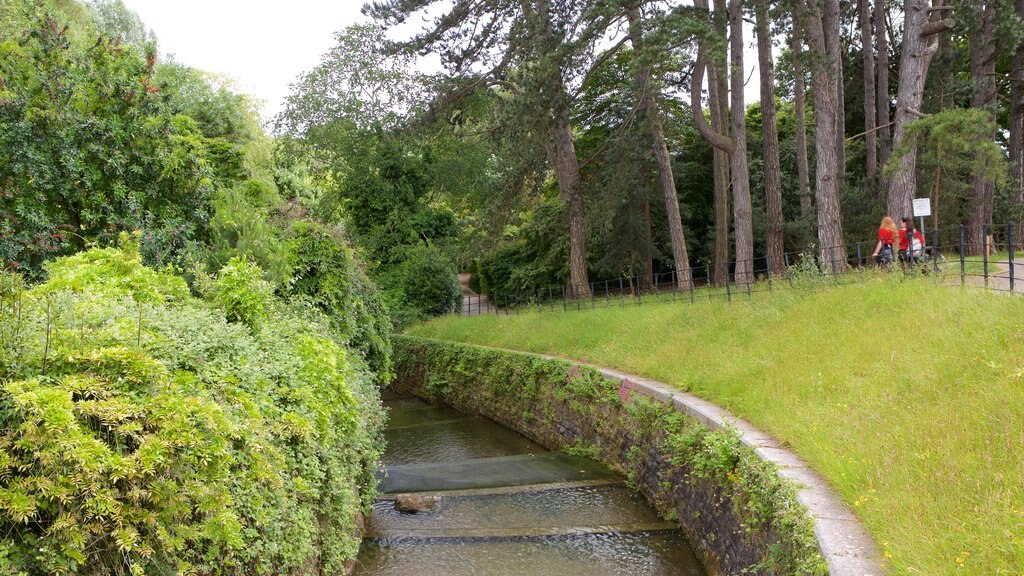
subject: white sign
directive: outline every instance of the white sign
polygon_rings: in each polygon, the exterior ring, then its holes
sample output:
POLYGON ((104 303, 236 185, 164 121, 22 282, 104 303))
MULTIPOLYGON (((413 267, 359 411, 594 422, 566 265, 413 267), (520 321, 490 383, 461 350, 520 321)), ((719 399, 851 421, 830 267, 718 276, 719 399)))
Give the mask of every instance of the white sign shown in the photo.
POLYGON ((923 217, 931 215, 930 199, 928 198, 913 199, 913 212, 915 217, 923 217))

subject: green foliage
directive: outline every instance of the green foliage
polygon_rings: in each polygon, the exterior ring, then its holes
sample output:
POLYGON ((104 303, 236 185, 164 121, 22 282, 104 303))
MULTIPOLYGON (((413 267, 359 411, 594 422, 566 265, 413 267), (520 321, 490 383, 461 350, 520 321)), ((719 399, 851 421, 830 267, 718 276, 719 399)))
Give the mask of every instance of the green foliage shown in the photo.
POLYGON ((501 243, 479 261, 480 284, 485 293, 493 296, 513 294, 517 292, 528 292, 538 288, 563 285, 568 276, 567 257, 569 248, 568 239, 563 233, 566 226, 563 202, 555 198, 550 198, 539 205, 535 210, 522 215, 521 225, 507 228, 501 243))
POLYGON ((219 272, 214 288, 214 298, 219 307, 223 309, 228 320, 242 323, 255 329, 264 319, 273 299, 273 287, 263 279, 263 271, 255 263, 239 258, 232 258, 219 272))
POLYGON ((914 120, 907 125, 905 139, 898 148, 894 149, 886 168, 886 173, 889 177, 899 165, 899 159, 916 146, 922 160, 954 170, 962 166, 968 174, 994 180, 997 184, 1005 182, 1007 173, 1007 163, 1001 147, 992 138, 998 127, 988 110, 976 108, 966 109, 947 109, 927 117, 914 120))
POLYGON ((339 340, 346 342, 361 353, 381 385, 389 383, 392 376, 391 354, 392 350, 390 338, 392 330, 387 307, 372 281, 365 275, 354 254, 338 231, 310 221, 296 221, 292 227, 293 238, 291 242, 295 260, 291 290, 292 294, 304 296, 316 305, 328 318, 333 332, 339 340))
POLYGON ((258 181, 248 180, 242 185, 218 190, 213 199, 214 214, 210 224, 210 243, 206 256, 207 268, 211 271, 218 269, 235 257, 250 258, 261 266, 266 272, 266 279, 277 286, 286 285, 290 280, 293 264, 289 246, 284 236, 285 232, 271 221, 272 210, 279 202, 275 190, 258 181))
POLYGON ((269 302, 270 293, 257 266, 240 260, 230 262, 218 281, 218 296, 235 311, 215 309, 188 296, 181 279, 142 267, 136 250, 127 242, 125 250, 97 249, 52 263, 50 282, 25 292, 7 275, 2 280, 0 332, 4 337, 0 376, 0 573, 151 574, 300 574, 317 565, 326 573, 340 573, 359 548, 354 533, 356 517, 373 496, 383 414, 372 378, 342 346, 327 336, 327 320, 310 308, 269 302), (242 319, 264 318, 258 331, 226 320, 226 314, 242 319))
POLYGON ((0 222, 0 260, 37 277, 43 261, 52 256, 71 253, 92 242, 110 242, 123 230, 143 229, 142 250, 148 262, 175 262, 204 238, 212 182, 204 139, 191 119, 162 111, 160 88, 153 80, 154 46, 137 47, 103 39, 86 48, 73 40, 64 24, 48 16, 31 23, 32 28, 18 41, 8 40, 0 45, 0 174, 0 212, 9 215, 0 222))
POLYGON ((461 305, 461 289, 453 262, 444 252, 432 245, 417 245, 406 250, 404 261, 392 274, 392 285, 400 290, 396 304, 408 306, 416 313, 434 316, 458 311, 461 305))
POLYGON ((137 302, 159 303, 184 301, 188 295, 188 288, 184 281, 169 271, 159 271, 142 266, 142 260, 139 250, 139 233, 131 234, 121 232, 119 248, 94 249, 54 261, 47 265, 48 281, 41 289, 51 293, 66 291, 71 292, 83 292, 87 290, 101 290, 106 294, 121 298, 130 297, 137 302))

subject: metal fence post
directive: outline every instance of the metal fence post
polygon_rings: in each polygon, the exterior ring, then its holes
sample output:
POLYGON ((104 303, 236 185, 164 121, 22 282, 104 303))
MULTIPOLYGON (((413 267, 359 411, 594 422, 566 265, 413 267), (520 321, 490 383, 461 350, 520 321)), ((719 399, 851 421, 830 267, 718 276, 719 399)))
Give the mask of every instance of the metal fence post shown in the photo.
POLYGON ((671 274, 672 274, 671 279, 672 285, 673 301, 677 300, 678 287, 679 289, 678 280, 678 272, 674 269, 671 274))
POLYGON ((620 301, 620 307, 624 307, 624 288, 623 279, 620 275, 619 279, 620 301))
POLYGON ((784 261, 786 272, 787 279, 789 284, 792 289, 793 287, 793 283, 790 271, 790 266, 788 254, 784 252, 784 261))
POLYGON ((1015 266, 1014 262, 1015 250, 1015 226, 1012 222, 1007 225, 1008 231, 1008 236, 1007 243, 1008 247, 1009 273, 1009 285, 1011 294, 1015 292, 1015 266))
POLYGON ((988 252, 990 245, 988 241, 988 225, 982 225, 983 265, 984 287, 989 288, 988 257, 988 252))
POLYGON ((835 247, 829 247, 829 258, 833 276, 834 281, 837 285, 839 283, 838 278, 836 262, 835 247))
POLYGON ((857 242, 856 246, 857 256, 857 265, 858 271, 863 272, 862 259, 861 243, 857 242))
POLYGON ((563 285, 562 289, 563 303, 563 311, 567 311, 567 290, 565 286, 563 285))
POLYGON ((965 249, 964 245, 965 233, 965 228, 962 223, 959 227, 959 247, 960 269, 960 273, 961 287, 964 287, 966 283, 965 264, 965 249))
POLYGON ((773 291, 773 283, 771 265, 770 261, 770 257, 766 256, 765 258, 766 264, 766 274, 769 290, 769 291, 773 291))
POLYGON ((725 279, 727 291, 727 301, 731 303, 731 291, 729 279, 729 269, 728 262, 724 262, 725 275, 725 279))
POLYGON ((752 259, 748 261, 746 259, 744 262, 745 277, 744 275, 748 295, 748 299, 752 299, 752 287, 753 281, 752 272, 751 270, 753 261, 752 259))
POLYGON ((689 282, 689 289, 690 293, 691 305, 695 300, 695 284, 693 274, 693 268, 689 266, 688 270, 689 282))

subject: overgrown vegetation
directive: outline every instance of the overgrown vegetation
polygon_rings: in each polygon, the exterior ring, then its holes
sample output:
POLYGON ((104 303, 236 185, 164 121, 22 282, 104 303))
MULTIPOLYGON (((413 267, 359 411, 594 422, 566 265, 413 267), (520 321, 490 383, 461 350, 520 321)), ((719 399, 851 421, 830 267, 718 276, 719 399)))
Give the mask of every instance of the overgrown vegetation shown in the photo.
POLYGON ((142 265, 137 244, 124 235, 122 248, 94 249, 49 263, 47 282, 26 290, 12 274, 2 276, 0 375, 0 569, 2 574, 271 574, 340 573, 358 551, 357 518, 373 498, 383 413, 372 373, 360 356, 329 337, 331 320, 303 301, 288 303, 274 297, 258 266, 235 258, 208 283, 207 302, 191 297, 183 279, 142 265))
POLYGON ((666 493, 649 494, 665 515, 677 514, 667 495, 682 488, 668 479, 677 477, 679 482, 710 481, 716 488, 717 498, 730 503, 749 537, 765 546, 765 554, 749 570, 785 574, 827 574, 827 568, 818 550, 810 519, 803 508, 796 503, 794 486, 778 476, 776 466, 760 459, 751 449, 742 446, 734 430, 713 431, 669 406, 641 396, 624 396, 618 384, 607 379, 594 369, 567 362, 449 342, 399 336, 396 340, 396 366, 403 386, 421 381, 426 392, 452 405, 468 407, 529 430, 553 443, 563 442, 568 453, 589 456, 620 467, 630 477, 643 468, 641 458, 651 444, 670 465, 662 473, 662 480, 669 483, 666 493), (598 445, 589 444, 582 434, 571 440, 549 429, 591 430, 593 426, 603 439, 598 445), (627 462, 621 462, 620 444, 629 445, 627 462), (570 407, 571 413, 556 413, 558 404, 570 407))
POLYGON ((1024 425, 1024 403, 1020 383, 1024 368, 1020 343, 1024 328, 1024 300, 978 291, 953 288, 891 274, 848 286, 823 286, 811 292, 779 290, 748 301, 684 303, 601 309, 571 314, 526 314, 510 317, 448 317, 414 328, 417 335, 560 355, 655 378, 711 400, 786 443, 828 479, 875 536, 896 574, 1015 574, 1024 570, 1024 445, 1018 432, 1024 425))

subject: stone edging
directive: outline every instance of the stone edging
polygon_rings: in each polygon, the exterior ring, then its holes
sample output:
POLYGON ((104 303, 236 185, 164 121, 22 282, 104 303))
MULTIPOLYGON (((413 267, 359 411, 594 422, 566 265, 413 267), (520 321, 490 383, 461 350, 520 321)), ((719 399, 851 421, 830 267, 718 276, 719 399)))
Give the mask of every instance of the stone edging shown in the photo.
POLYGON ((661 382, 566 358, 492 347, 480 346, 494 350, 530 355, 552 360, 565 361, 594 369, 608 379, 621 382, 623 387, 667 404, 715 430, 731 428, 737 432, 743 445, 752 448, 759 457, 778 466, 780 476, 797 484, 797 502, 806 507, 814 523, 814 530, 821 554, 826 559, 831 576, 881 576, 886 573, 881 556, 875 543, 862 524, 834 493, 826 482, 797 456, 766 434, 714 404, 661 382))

